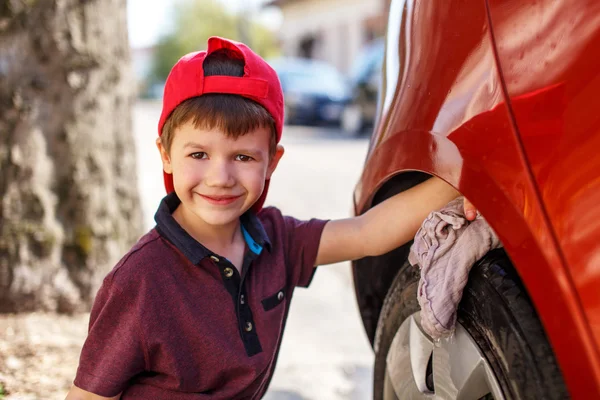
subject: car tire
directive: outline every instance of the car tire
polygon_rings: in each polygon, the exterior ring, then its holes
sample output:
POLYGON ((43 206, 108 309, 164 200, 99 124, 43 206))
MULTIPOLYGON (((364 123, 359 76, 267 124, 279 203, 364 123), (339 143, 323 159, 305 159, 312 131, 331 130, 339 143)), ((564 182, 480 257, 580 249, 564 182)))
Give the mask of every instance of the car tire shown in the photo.
MULTIPOLYGON (((435 398, 486 399, 497 398, 493 393, 500 393, 500 399, 569 399, 568 393, 550 345, 535 310, 506 253, 500 248, 489 253, 472 268, 458 310, 456 338, 444 339, 442 345, 433 343, 432 355, 428 355, 427 369, 424 376, 425 383, 417 383, 419 375, 414 372, 420 369, 414 360, 419 357, 413 355, 413 338, 406 342, 410 346, 398 347, 394 339, 400 340, 407 323, 420 324, 417 317, 420 309, 416 296, 419 278, 419 269, 406 263, 398 272, 388 292, 381 311, 375 338, 374 400, 430 398, 435 393, 435 398), (487 371, 493 375, 497 391, 470 397, 466 388, 458 395, 448 395, 446 382, 439 389, 435 378, 444 374, 436 374, 436 360, 442 360, 441 354, 450 355, 446 360, 448 366, 458 365, 451 357, 463 357, 464 351, 455 348, 462 345, 458 338, 460 330, 475 346, 487 371), (410 373, 397 374, 392 378, 394 370, 398 371, 398 360, 409 366, 410 373), (411 390, 401 389, 412 386, 411 390), (399 387, 402 395, 398 395, 399 387)), ((456 368, 449 376, 462 368, 456 368)), ((488 373, 486 382, 490 382, 488 373)))

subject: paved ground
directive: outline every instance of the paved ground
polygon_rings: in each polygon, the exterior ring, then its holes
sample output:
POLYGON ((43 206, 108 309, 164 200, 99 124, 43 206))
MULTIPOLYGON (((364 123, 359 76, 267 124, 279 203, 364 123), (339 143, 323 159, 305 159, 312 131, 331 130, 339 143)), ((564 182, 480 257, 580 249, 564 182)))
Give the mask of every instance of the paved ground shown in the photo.
MULTIPOLYGON (((371 398, 371 371, 373 356, 361 324, 354 296, 348 263, 320 267, 309 289, 298 289, 294 298, 275 375, 266 398, 270 400, 299 400, 306 399, 343 400, 359 400, 371 398)), ((274 175, 267 203, 281 208, 283 212, 299 218, 342 218, 350 215, 352 191, 359 176, 367 148, 367 139, 346 139, 333 130, 321 128, 287 127, 282 142, 286 148, 286 153, 274 175)), ((14 316, 0 316, 0 384, 4 383, 12 394, 5 396, 5 400, 26 399, 63 399, 75 373, 79 352, 84 339, 87 325, 87 315, 68 317, 49 314, 29 314, 14 316)), ((139 181, 146 227, 153 226, 153 214, 163 193, 160 162, 153 140, 156 136, 156 123, 160 109, 156 103, 143 103, 136 106, 134 128, 137 140, 139 181)))

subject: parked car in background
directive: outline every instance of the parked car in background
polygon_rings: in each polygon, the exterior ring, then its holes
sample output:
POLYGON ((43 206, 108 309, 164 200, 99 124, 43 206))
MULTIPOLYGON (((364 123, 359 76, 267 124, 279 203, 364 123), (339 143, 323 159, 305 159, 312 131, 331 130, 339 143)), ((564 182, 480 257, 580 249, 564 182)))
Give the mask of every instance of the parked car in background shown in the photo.
POLYGON ((410 244, 382 256, 362 259, 353 263, 355 290, 364 325, 375 351, 374 399, 600 399, 600 95, 600 1, 594 0, 392 0, 387 30, 381 95, 367 159, 354 195, 356 214, 362 214, 378 203, 434 175, 447 181, 473 202, 504 244, 504 248, 491 252, 473 265, 458 311, 457 329, 453 337, 436 344, 420 328, 419 307, 416 297, 419 269, 406 263, 410 244))
POLYGON ((357 136, 371 128, 372 128, 376 114, 379 89, 381 84, 381 71, 384 53, 384 38, 378 38, 368 43, 362 50, 354 62, 349 73, 349 78, 351 89, 351 99, 344 107, 341 118, 341 128, 348 136, 357 136))
POLYGON ((309 59, 286 57, 272 60, 268 63, 275 69, 279 76, 284 94, 286 124, 306 124, 310 125, 321 124, 327 124, 338 125, 344 105, 350 100, 350 87, 344 76, 333 66, 325 62, 309 59))

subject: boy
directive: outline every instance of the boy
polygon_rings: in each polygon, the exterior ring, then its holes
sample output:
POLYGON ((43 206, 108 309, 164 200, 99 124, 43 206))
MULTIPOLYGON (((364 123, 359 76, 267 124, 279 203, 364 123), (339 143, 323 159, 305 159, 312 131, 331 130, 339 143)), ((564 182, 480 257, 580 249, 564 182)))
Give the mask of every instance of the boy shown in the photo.
POLYGON ((167 196, 163 199, 155 216, 157 225, 139 241, 106 277, 97 295, 90 317, 89 334, 82 351, 76 378, 67 399, 259 399, 266 391, 275 365, 291 297, 296 286, 308 286, 316 266, 383 254, 409 241, 430 211, 442 207, 459 194, 438 178, 431 179, 378 205, 362 216, 335 221, 316 220, 300 221, 283 215, 274 207, 262 209, 271 177, 285 151, 279 144, 283 123, 283 96, 278 78, 270 66, 243 44, 214 37, 209 39, 207 51, 185 55, 173 68, 166 82, 157 146, 162 158, 167 196))

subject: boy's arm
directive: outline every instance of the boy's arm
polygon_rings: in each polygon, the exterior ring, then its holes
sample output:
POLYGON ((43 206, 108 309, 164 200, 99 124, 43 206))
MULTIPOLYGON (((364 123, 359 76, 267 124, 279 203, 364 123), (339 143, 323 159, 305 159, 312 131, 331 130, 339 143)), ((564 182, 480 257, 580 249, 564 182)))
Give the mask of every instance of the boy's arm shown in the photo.
POLYGON ((363 215, 346 219, 329 221, 325 226, 321 238, 315 266, 362 258, 368 256, 377 256, 388 252, 412 240, 417 231, 430 212, 441 208, 449 202, 460 195, 456 190, 439 178, 434 177, 410 189, 400 193, 388 199, 369 210, 363 215))
POLYGON ((122 394, 119 394, 116 396, 108 398, 109 397, 103 397, 76 387, 78 386, 73 385, 67 395, 65 400, 119 400, 122 394))

